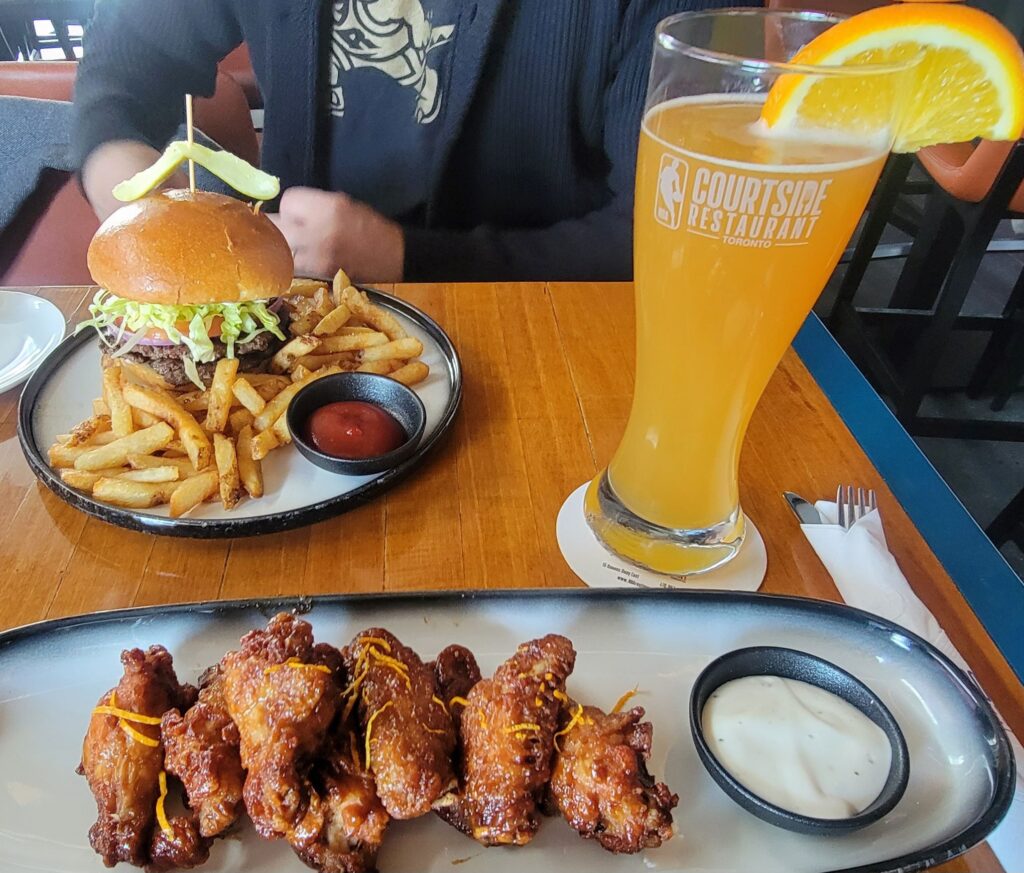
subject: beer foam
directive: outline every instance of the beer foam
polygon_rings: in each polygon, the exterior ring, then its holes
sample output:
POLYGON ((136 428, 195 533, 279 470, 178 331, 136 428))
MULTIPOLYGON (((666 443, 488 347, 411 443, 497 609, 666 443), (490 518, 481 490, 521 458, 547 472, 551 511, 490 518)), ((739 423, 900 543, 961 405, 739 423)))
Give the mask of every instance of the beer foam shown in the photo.
POLYGON ((855 135, 845 131, 801 127, 797 132, 790 128, 771 129, 759 118, 743 128, 750 138, 751 151, 759 145, 775 150, 786 143, 798 141, 801 146, 826 149, 839 148, 858 151, 860 156, 844 161, 826 161, 802 160, 798 162, 757 162, 736 160, 687 148, 658 135, 652 128, 651 120, 660 113, 682 105, 709 105, 764 104, 767 94, 738 94, 722 93, 682 97, 662 102, 648 110, 642 122, 643 130, 655 141, 676 153, 691 158, 738 170, 791 174, 824 173, 844 170, 876 161, 889 150, 888 134, 880 132, 871 136, 855 135))

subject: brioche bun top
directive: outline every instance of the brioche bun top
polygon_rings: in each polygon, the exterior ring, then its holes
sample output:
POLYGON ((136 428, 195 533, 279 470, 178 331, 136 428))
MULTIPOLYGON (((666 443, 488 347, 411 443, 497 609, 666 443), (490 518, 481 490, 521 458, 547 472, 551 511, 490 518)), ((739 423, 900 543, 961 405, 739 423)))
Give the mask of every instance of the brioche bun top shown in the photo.
POLYGON ((264 300, 287 292, 293 276, 293 259, 287 241, 267 216, 255 213, 245 202, 218 193, 165 189, 125 205, 108 217, 98 230, 88 250, 88 267, 95 282, 118 297, 146 303, 179 305, 264 300))

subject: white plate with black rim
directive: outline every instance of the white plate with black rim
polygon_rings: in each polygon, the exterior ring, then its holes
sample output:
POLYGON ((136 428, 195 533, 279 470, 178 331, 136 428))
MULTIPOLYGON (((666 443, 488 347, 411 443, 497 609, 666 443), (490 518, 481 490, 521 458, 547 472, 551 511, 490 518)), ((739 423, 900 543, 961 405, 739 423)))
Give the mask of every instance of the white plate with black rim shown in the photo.
POLYGON ((325 471, 306 461, 292 445, 273 452, 263 462, 265 493, 260 499, 245 499, 229 512, 215 502, 204 504, 185 517, 171 519, 167 505, 146 510, 120 508, 93 499, 91 495, 69 487, 47 463, 47 451, 57 436, 92 414, 91 401, 101 394, 100 348, 95 332, 89 329, 60 343, 42 362, 24 389, 19 409, 18 436, 31 469, 49 489, 71 505, 102 520, 131 529, 165 535, 204 538, 224 538, 271 533, 315 523, 361 505, 396 484, 417 467, 451 427, 461 400, 461 370, 458 355, 449 337, 433 319, 411 304, 374 289, 365 289, 373 301, 391 311, 409 333, 424 344, 421 360, 431 368, 427 380, 414 387, 426 407, 427 423, 420 445, 411 458, 386 472, 370 476, 342 476, 325 471))
POLYGON ((0 289, 0 394, 24 382, 45 357, 59 344, 64 335, 66 324, 64 316, 54 304, 43 298, 22 292, 0 289))
MULTIPOLYGON (((680 797, 674 816, 675 837, 659 848, 617 857, 580 838, 559 819, 545 819, 536 838, 526 847, 485 849, 431 815, 390 824, 377 864, 382 873, 451 873, 515 873, 530 870, 544 871, 762 873, 907 873, 947 861, 984 839, 1006 813, 1013 793, 1014 765, 1007 738, 990 706, 973 682, 925 641, 890 622, 840 604, 798 598, 730 592, 581 589, 554 591, 457 592, 228 602, 137 609, 60 619, 0 634, 0 870, 82 873, 104 869, 86 837, 97 810, 84 779, 74 774, 92 707, 119 678, 121 649, 162 644, 172 653, 180 680, 194 682, 202 670, 238 644, 240 636, 283 609, 304 613, 319 641, 342 646, 364 627, 385 626, 427 660, 451 642, 469 646, 486 676, 523 641, 553 632, 568 636, 577 650, 576 668, 566 684, 571 697, 609 709, 624 690, 640 686, 630 705, 641 705, 654 728, 650 771, 680 797), (688 726, 688 705, 693 682, 704 667, 727 651, 758 645, 791 647, 824 658, 855 676, 876 694, 899 724, 909 748, 910 778, 906 792, 891 813, 864 829, 840 836, 804 835, 763 823, 726 796, 700 763, 688 726)), ((264 842, 248 824, 227 839, 216 841, 204 870, 213 873, 298 873, 306 869, 284 841, 264 842)))

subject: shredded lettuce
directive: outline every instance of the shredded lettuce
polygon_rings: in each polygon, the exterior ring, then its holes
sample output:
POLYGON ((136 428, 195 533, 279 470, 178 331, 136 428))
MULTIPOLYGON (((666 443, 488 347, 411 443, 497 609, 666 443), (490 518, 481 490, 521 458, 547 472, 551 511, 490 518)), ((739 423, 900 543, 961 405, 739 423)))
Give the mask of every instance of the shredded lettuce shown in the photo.
POLYGON ((219 339, 226 345, 227 357, 234 357, 235 346, 249 342, 262 333, 269 332, 279 339, 285 339, 276 316, 264 301, 249 301, 234 303, 216 303, 197 305, 171 305, 142 303, 120 298, 101 288, 95 296, 89 307, 91 318, 80 323, 75 332, 92 326, 104 337, 103 328, 112 328, 117 331, 117 342, 121 341, 125 334, 138 334, 152 328, 158 328, 166 334, 169 342, 186 346, 194 363, 214 361, 214 344, 209 332, 215 318, 221 317, 221 331, 219 339), (178 329, 177 324, 188 324, 188 332, 184 333, 178 329))

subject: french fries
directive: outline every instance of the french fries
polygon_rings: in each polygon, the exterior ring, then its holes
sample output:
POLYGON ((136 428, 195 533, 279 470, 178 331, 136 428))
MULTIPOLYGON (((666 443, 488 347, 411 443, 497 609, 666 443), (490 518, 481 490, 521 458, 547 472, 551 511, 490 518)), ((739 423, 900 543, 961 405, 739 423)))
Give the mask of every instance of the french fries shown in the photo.
POLYGON ((381 359, 383 360, 371 361, 360 364, 356 369, 357 372, 365 372, 383 375, 388 375, 392 372, 393 361, 390 359, 381 359))
POLYGON ((174 482, 149 483, 132 481, 121 478, 101 478, 93 485, 92 494, 97 499, 120 507, 144 509, 168 502, 172 497, 178 485, 174 482))
POLYGON ((239 377, 235 381, 232 387, 232 391, 235 397, 241 405, 254 415, 260 413, 267 403, 257 390, 245 377, 239 377))
POLYGON ((131 470, 120 473, 116 478, 134 481, 155 483, 176 481, 182 478, 180 470, 177 466, 170 464, 135 470, 131 470))
POLYGON ((279 445, 286 445, 291 443, 292 439, 290 431, 287 424, 287 419, 285 415, 281 415, 270 428, 277 439, 279 445))
POLYGON ((394 316, 382 308, 370 302, 366 294, 351 286, 341 291, 342 302, 346 304, 352 312, 373 328, 384 333, 392 340, 407 338, 408 334, 394 316))
POLYGON ((236 451, 239 475, 242 484, 250 498, 258 498, 264 495, 264 486, 261 462, 253 457, 253 435, 251 425, 246 425, 239 432, 236 444, 236 451))
POLYGON ((289 297, 312 297, 318 289, 326 289, 327 283, 321 280, 298 278, 294 278, 289 289, 285 295, 289 297))
POLYGON ((62 442, 69 447, 81 446, 94 440, 99 434, 111 432, 111 417, 106 415, 96 415, 82 422, 74 428, 65 440, 58 439, 58 442, 62 442))
POLYGON ((267 429, 252 436, 250 443, 250 454, 254 461, 261 461, 267 457, 272 451, 281 445, 273 429, 267 429))
POLYGON ((165 447, 173 439, 174 431, 168 424, 162 422, 151 427, 130 434, 104 446, 89 448, 75 459, 74 464, 75 468, 81 470, 97 470, 101 468, 123 466, 127 464, 128 456, 132 454, 150 454, 165 447))
POLYGON ((161 468, 174 465, 179 471, 179 478, 185 478, 195 473, 190 460, 186 456, 178 458, 163 456, 134 454, 127 457, 128 465, 134 470, 144 470, 152 468, 161 468))
POLYGON ((229 511, 245 496, 256 500, 265 494, 263 462, 273 451, 293 441, 287 422, 288 406, 300 390, 315 380, 348 370, 382 374, 410 386, 426 380, 430 368, 418 359, 424 348, 390 311, 373 303, 367 294, 353 286, 342 270, 330 284, 315 280, 295 279, 289 292, 291 337, 271 359, 269 373, 240 373, 238 359, 219 359, 207 390, 173 389, 151 366, 103 356, 102 397, 93 401, 91 416, 61 436, 49 450, 49 462, 66 484, 113 505, 142 510, 166 504, 174 519, 215 498, 229 511))
POLYGON ((236 505, 241 497, 242 489, 235 445, 232 439, 220 433, 215 433, 214 438, 214 453, 217 469, 220 498, 224 508, 230 510, 236 505))
POLYGON ((153 414, 174 426, 195 470, 201 470, 211 463, 212 449, 210 441, 193 416, 174 400, 172 396, 157 389, 151 389, 129 383, 123 386, 124 397, 132 406, 153 414))
POLYGON ((334 276, 332 283, 332 298, 336 307, 342 306, 344 302, 343 296, 345 291, 353 286, 345 270, 339 269, 334 276))
POLYGON ((239 362, 237 358, 221 358, 217 363, 213 379, 209 391, 209 398, 205 429, 210 432, 223 432, 226 426, 234 396, 232 388, 238 372, 239 362))
POLYGON ((273 373, 286 373, 298 359, 313 352, 322 343, 318 337, 306 334, 295 337, 279 350, 274 356, 271 362, 270 368, 273 373))
POLYGON ((135 382, 144 386, 167 390, 172 390, 172 386, 158 373, 146 364, 121 359, 119 362, 122 379, 135 382))
POLYGON ((280 417, 284 414, 293 397, 306 385, 319 378, 341 371, 339 367, 326 367, 299 382, 293 382, 286 387, 275 397, 269 401, 261 413, 254 418, 254 428, 258 431, 265 431, 280 417))
POLYGON ((217 468, 209 468, 184 480, 174 488, 169 498, 170 508, 170 516, 175 519, 188 512, 214 495, 219 490, 219 476, 217 468))
POLYGON ((327 337, 323 340, 317 350, 317 354, 328 354, 362 350, 372 347, 388 345, 389 340, 386 334, 376 331, 370 331, 351 334, 327 337))
POLYGON ((328 336, 337 332, 351 317, 352 313, 345 303, 337 306, 327 313, 314 328, 312 332, 314 336, 328 336))
POLYGON ((127 436, 135 430, 131 409, 124 399, 121 387, 121 366, 115 364, 103 370, 102 374, 103 392, 103 398, 110 411, 111 429, 119 437, 127 436))
POLYGON ((365 362, 389 359, 407 360, 422 354, 423 348, 422 344, 418 339, 407 337, 388 342, 382 345, 377 345, 363 349, 360 355, 361 362, 365 362))
POLYGON ((429 374, 429 367, 420 361, 414 361, 405 364, 389 374, 391 378, 408 386, 418 384, 426 379, 429 374))
POLYGON ((61 480, 71 487, 84 491, 91 492, 96 482, 103 478, 114 478, 127 471, 120 467, 90 471, 77 470, 73 468, 61 469, 61 480))
POLYGON ((248 409, 240 408, 233 411, 229 418, 228 427, 229 432, 237 436, 244 427, 252 425, 253 419, 253 415, 248 409))

